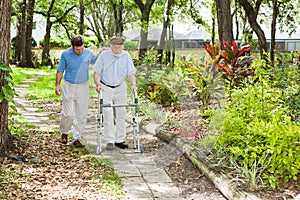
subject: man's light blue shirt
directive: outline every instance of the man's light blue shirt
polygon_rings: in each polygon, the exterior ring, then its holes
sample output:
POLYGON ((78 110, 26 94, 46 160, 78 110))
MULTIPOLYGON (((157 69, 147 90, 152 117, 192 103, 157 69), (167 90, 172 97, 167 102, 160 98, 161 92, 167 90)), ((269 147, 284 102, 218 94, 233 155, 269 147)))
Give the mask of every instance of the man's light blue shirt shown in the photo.
POLYGON ((89 79, 89 68, 90 64, 95 64, 96 60, 97 59, 95 55, 91 50, 84 48, 82 54, 78 55, 73 51, 72 46, 62 53, 59 64, 57 70, 57 71, 61 72, 65 72, 64 75, 64 80, 73 84, 77 84, 86 83, 89 79))
POLYGON ((121 54, 117 57, 114 56, 111 49, 109 49, 101 52, 93 68, 95 73, 96 72, 101 75, 100 80, 106 84, 108 85, 115 86, 122 84, 124 80, 127 76, 135 74, 136 70, 134 66, 133 61, 131 57, 128 52, 123 50, 121 54))

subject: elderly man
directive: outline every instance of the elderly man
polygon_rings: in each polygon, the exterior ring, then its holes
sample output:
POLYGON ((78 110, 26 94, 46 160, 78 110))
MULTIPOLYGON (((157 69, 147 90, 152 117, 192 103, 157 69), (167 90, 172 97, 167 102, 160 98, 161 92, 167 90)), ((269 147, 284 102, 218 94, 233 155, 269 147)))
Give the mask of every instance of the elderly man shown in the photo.
MULTIPOLYGON (((99 92, 102 90, 104 104, 126 104, 127 100, 127 85, 125 81, 127 77, 131 85, 133 91, 136 91, 136 80, 134 75, 136 71, 131 57, 128 52, 123 50, 124 38, 118 37, 113 37, 110 41, 110 49, 102 51, 97 60, 94 66, 94 79, 96 86, 96 91, 99 92)), ((103 109, 104 127, 104 138, 106 142, 106 150, 113 150, 113 145, 122 149, 128 148, 128 144, 125 143, 126 131, 126 107, 117 107, 114 109, 111 107, 103 109)))

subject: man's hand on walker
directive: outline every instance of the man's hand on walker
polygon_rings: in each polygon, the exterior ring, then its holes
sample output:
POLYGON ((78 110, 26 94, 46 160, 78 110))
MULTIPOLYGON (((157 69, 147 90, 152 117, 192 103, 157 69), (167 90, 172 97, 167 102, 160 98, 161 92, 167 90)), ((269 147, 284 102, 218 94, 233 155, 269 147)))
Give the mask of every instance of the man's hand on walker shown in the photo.
POLYGON ((96 86, 96 90, 99 94, 100 93, 101 87, 101 83, 98 83, 96 86))
POLYGON ((132 85, 132 90, 133 92, 137 92, 137 88, 136 85, 132 85))

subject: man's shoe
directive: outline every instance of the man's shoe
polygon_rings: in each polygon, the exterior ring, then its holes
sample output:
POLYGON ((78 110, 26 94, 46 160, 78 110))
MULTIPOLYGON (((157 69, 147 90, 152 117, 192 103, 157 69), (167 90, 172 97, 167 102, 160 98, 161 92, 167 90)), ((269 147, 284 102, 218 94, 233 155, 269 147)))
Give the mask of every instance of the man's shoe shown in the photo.
POLYGON ((106 150, 113 150, 113 143, 107 143, 106 148, 106 150))
POLYGON ((74 146, 79 148, 83 148, 85 145, 82 144, 79 140, 75 140, 73 143, 74 146))
POLYGON ((120 147, 118 148, 124 149, 128 148, 128 144, 125 143, 125 142, 121 142, 119 143, 115 143, 115 146, 120 147))
POLYGON ((62 134, 61 137, 61 143, 63 144, 67 144, 68 142, 68 135, 66 134, 62 134))

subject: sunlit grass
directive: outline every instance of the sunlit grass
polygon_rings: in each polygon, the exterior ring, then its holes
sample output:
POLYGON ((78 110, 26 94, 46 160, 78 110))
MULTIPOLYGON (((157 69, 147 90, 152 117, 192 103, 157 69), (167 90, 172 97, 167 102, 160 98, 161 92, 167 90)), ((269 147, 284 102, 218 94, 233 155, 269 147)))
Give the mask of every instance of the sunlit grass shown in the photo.
MULTIPOLYGON (((41 77, 29 86, 27 94, 28 98, 32 100, 46 99, 51 100, 60 100, 61 96, 55 94, 56 80, 56 70, 51 70, 49 75, 46 75, 41 77)), ((93 79, 93 73, 91 69, 90 70, 90 78, 89 82, 90 88, 90 96, 93 97, 97 97, 97 95, 94 84, 93 79)), ((62 87, 62 82, 61 85, 62 87)))
POLYGON ((37 99, 60 99, 61 97, 56 95, 55 92, 55 85, 56 87, 55 80, 56 74, 54 70, 49 74, 51 75, 46 75, 41 77, 36 81, 29 86, 27 94, 28 98, 32 100, 37 99))
POLYGON ((122 184, 121 179, 119 175, 113 172, 107 174, 105 174, 103 178, 102 183, 104 187, 101 190, 106 193, 111 194, 115 194, 117 198, 120 197, 124 194, 124 191, 122 189, 122 184))
POLYGON ((10 74, 12 77, 15 85, 19 84, 23 81, 39 74, 51 71, 51 70, 43 68, 26 68, 16 67, 12 67, 12 69, 13 73, 10 74))

